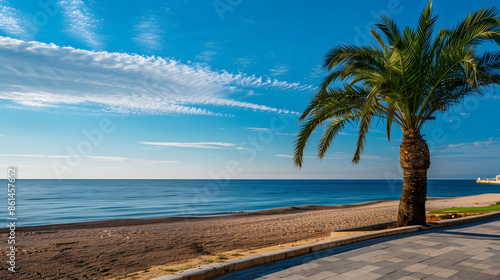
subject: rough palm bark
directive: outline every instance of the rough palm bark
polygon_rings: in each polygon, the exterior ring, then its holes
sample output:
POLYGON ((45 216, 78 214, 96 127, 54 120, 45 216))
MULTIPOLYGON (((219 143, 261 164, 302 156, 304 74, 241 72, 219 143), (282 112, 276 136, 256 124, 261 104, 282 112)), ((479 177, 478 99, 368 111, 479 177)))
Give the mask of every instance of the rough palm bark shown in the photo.
POLYGON ((425 140, 423 139, 418 130, 411 129, 404 131, 403 137, 403 141, 400 147, 400 164, 404 172, 404 179, 402 195, 400 201, 397 219, 397 226, 418 225, 424 225, 426 222, 425 207, 427 188, 427 171, 430 165, 430 156, 429 149, 425 140))

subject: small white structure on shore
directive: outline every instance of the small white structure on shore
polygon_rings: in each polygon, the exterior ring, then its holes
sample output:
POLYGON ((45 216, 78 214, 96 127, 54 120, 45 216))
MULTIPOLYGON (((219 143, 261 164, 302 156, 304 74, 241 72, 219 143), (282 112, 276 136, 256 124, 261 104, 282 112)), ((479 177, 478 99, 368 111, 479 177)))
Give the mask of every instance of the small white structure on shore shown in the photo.
POLYGON ((500 184, 500 175, 497 175, 496 178, 485 178, 481 179, 479 176, 478 179, 477 178, 476 183, 487 183, 496 184, 500 184))

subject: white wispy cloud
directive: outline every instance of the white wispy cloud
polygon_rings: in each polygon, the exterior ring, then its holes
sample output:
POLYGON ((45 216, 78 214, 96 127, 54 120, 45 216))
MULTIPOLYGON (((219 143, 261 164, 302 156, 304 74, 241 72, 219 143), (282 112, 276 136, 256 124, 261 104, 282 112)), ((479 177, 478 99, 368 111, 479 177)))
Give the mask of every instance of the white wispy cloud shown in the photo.
POLYGON ((27 106, 58 106, 62 108, 70 105, 79 108, 96 108, 106 112, 148 114, 179 114, 224 115, 210 110, 206 106, 219 107, 231 107, 257 111, 298 115, 293 111, 230 99, 231 94, 240 93, 255 88, 272 88, 285 91, 308 91, 312 86, 243 74, 233 74, 226 71, 215 71, 197 64, 184 64, 176 60, 157 57, 148 57, 123 53, 97 52, 36 42, 28 42, 0 36, 0 76, 9 78, 0 79, 0 98, 27 106))
POLYGON ((214 56, 217 55, 218 51, 220 48, 213 42, 208 42, 204 44, 204 46, 205 50, 200 53, 200 55, 197 55, 195 58, 202 61, 207 62, 213 61, 215 59, 214 56))
MULTIPOLYGON (((402 142, 403 139, 401 138, 391 138, 390 141, 392 143, 402 142)), ((375 137, 375 139, 384 140, 388 141, 386 140, 388 140, 387 137, 375 137)), ((391 149, 395 147, 393 146, 389 147, 385 147, 387 148, 391 148, 391 149)))
POLYGON ((242 97, 245 98, 256 95, 260 95, 261 94, 256 94, 254 90, 248 90, 244 96, 242 97))
POLYGON ((250 58, 246 57, 240 57, 242 58, 237 58, 233 59, 233 62, 237 65, 242 69, 246 69, 247 68, 253 63, 255 59, 250 58))
MULTIPOLYGON (((178 163, 178 161, 164 161, 144 159, 136 159, 124 157, 99 156, 83 156, 83 155, 79 157, 97 161, 116 162, 124 162, 147 163, 154 163, 163 164, 178 163)), ((64 159, 71 158, 74 156, 68 155, 53 155, 31 154, 0 154, 0 157, 13 158, 19 158, 42 159, 64 159)))
MULTIPOLYGON (((340 135, 355 136, 359 136, 358 135, 354 133, 349 133, 345 132, 341 131, 343 132, 339 132, 339 136, 340 135)), ((382 133, 387 133, 382 131, 376 130, 371 129, 373 130, 369 130, 369 132, 382 133)), ((386 138, 376 138, 379 139, 388 139, 386 138)))
POLYGON ((251 130, 256 132, 265 131, 270 131, 270 129, 268 128, 264 128, 250 127, 246 127, 243 129, 251 130))
POLYGON ((477 146, 488 146, 494 144, 500 143, 497 139, 491 138, 487 139, 489 140, 480 141, 476 141, 472 142, 472 145, 477 146))
POLYGON ((444 146, 440 146, 438 150, 436 151, 443 152, 468 152, 470 151, 479 149, 496 144, 500 144, 500 140, 494 138, 490 138, 486 140, 477 140, 473 142, 469 142, 459 143, 449 144, 444 146))
MULTIPOLYGON (((293 157, 292 155, 276 154, 277 157, 288 158, 293 158, 293 157)), ((304 156, 304 158, 313 158, 315 157, 309 156, 304 156)))
POLYGON ((214 60, 214 56, 218 53, 216 51, 208 50, 204 51, 199 55, 195 57, 197 58, 195 59, 202 60, 208 62, 214 60))
POLYGON ((89 46, 95 49, 99 49, 102 45, 101 38, 96 32, 98 25, 101 20, 96 17, 93 12, 83 0, 60 0, 58 3, 62 9, 64 15, 65 23, 67 26, 67 31, 77 38, 84 42, 89 46))
POLYGON ((315 79, 321 77, 323 77, 326 73, 326 72, 322 65, 315 65, 311 70, 309 77, 315 79))
POLYGON ((271 69, 270 68, 271 75, 276 76, 278 76, 285 75, 290 69, 288 65, 276 65, 276 66, 271 69))
POLYGON ((394 160, 391 158, 384 157, 377 155, 368 155, 370 154, 363 155, 362 153, 361 158, 362 161, 364 159, 369 160, 394 160))
POLYGON ((133 39, 139 46, 150 51, 160 51, 162 48, 162 44, 163 36, 164 32, 161 27, 159 18, 153 15, 150 15, 139 18, 138 23, 134 27, 134 31, 138 34, 133 39))
POLYGON ((29 37, 25 22, 20 11, 10 6, 9 2, 6 0, 0 0, 0 29, 4 31, 7 34, 14 37, 21 38, 25 39, 29 37))
POLYGON ((340 132, 337 134, 341 135, 354 136, 359 136, 357 135, 352 133, 340 132))
MULTIPOLYGON (((391 158, 388 158, 377 155, 362 155, 361 157, 362 161, 363 159, 368 160, 391 160, 391 158)), ((335 153, 340 155, 337 157, 323 157, 324 160, 345 159, 349 159, 348 155, 346 155, 343 153, 335 153)), ((276 154, 277 157, 288 158, 293 158, 293 156, 292 155, 276 154)), ((320 159, 316 156, 303 156, 303 158, 315 158, 320 159)))
MULTIPOLYGON (((251 130, 255 132, 260 132, 271 131, 271 129, 267 128, 251 127, 246 127, 243 129, 250 130, 251 130)), ((290 135, 288 133, 280 132, 274 132, 274 134, 279 135, 288 135, 286 136, 290 135)))
MULTIPOLYGON (((291 155, 277 154, 276 155, 277 157, 288 158, 293 158, 293 156, 291 155)), ((309 158, 311 157, 306 157, 309 158)))
POLYGON ((232 143, 216 142, 140 142, 141 144, 148 145, 158 146, 175 147, 188 148, 211 149, 235 149, 240 150, 245 149, 247 148, 239 147, 238 148, 237 144, 232 143))
MULTIPOLYGON (((292 155, 276 154, 277 157, 288 158, 293 158, 293 156, 292 155)), ((341 157, 323 157, 324 160, 328 160, 341 159, 341 157)), ((315 159, 313 158, 320 159, 317 156, 303 156, 303 158, 308 159, 315 159)))
POLYGON ((473 142, 455 143, 436 147, 436 148, 432 153, 434 158, 468 158, 472 157, 483 158, 498 158, 498 154, 500 153, 500 140, 496 138, 490 138, 486 140, 477 140, 473 142))

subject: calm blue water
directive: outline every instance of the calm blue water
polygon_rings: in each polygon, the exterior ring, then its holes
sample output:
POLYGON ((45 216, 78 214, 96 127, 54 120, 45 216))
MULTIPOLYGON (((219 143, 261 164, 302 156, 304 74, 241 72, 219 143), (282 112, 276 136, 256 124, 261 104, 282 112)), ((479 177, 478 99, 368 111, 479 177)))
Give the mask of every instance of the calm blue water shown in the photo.
MULTIPOLYGON (((209 180, 40 180, 18 180, 16 195, 18 226, 54 224, 111 219, 201 215, 208 214, 220 214, 239 211, 249 211, 289 206, 295 206, 311 204, 320 205, 335 205, 348 204, 378 200, 391 200, 400 198, 402 181, 370 180, 233 180, 221 182, 209 180)), ((447 197, 464 196, 488 193, 500 193, 500 185, 478 184, 473 181, 430 180, 427 195, 437 197, 447 197)), ((0 214, 7 218, 7 183, 5 183, 5 190, 0 196, 0 214)))

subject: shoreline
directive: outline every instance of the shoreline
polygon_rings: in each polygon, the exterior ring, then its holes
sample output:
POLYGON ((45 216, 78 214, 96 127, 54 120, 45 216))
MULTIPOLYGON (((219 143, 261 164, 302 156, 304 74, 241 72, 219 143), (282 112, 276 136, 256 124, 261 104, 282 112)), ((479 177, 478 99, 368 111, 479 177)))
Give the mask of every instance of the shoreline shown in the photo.
MULTIPOLYGON (((87 229, 130 226, 151 225, 165 223, 181 222, 184 221, 209 219, 213 218, 218 219, 226 217, 267 215, 288 214, 298 213, 308 211, 316 211, 338 209, 346 209, 350 208, 370 205, 384 202, 393 201, 391 200, 379 200, 352 204, 332 205, 313 205, 291 206, 252 211, 230 214, 212 215, 210 214, 194 216, 171 216, 152 218, 113 219, 92 221, 69 223, 53 224, 43 225, 25 226, 15 227, 19 230, 27 231, 48 230, 64 230, 87 229)), ((0 228, 0 234, 6 233, 10 231, 8 228, 0 228)))
MULTIPOLYGON (((76 278, 83 279, 109 279, 131 274, 142 279, 168 273, 158 268, 153 276, 151 267, 167 267, 176 264, 182 264, 198 258, 213 258, 218 254, 229 252, 251 252, 259 249, 302 241, 308 239, 314 240, 328 237, 333 230, 349 228, 394 220, 397 213, 398 200, 377 201, 351 205, 325 206, 308 206, 288 207, 213 217, 196 217, 187 219, 182 217, 110 220, 93 222, 25 227, 17 228, 20 243, 16 258, 20 260, 16 279, 76 278)), ((446 198, 429 198, 427 202, 427 210, 455 207, 486 206, 500 201, 500 194, 484 194, 475 196, 446 198)), ((5 279, 8 272, 6 268, 0 266, 0 278, 5 279)), ((7 242, 0 244, 0 248, 6 253, 8 249, 7 242)), ((2 232, 0 238, 7 238, 7 233, 2 232)))

